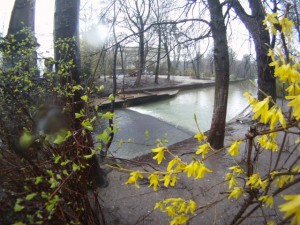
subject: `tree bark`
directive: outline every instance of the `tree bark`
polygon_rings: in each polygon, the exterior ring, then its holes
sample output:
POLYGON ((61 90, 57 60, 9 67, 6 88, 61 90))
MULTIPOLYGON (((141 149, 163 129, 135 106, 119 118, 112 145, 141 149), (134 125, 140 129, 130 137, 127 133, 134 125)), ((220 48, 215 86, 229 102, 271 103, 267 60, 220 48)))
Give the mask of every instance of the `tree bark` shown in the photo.
POLYGON ((214 42, 214 50, 215 72, 216 76, 215 81, 215 89, 214 106, 213 115, 212 119, 211 126, 209 133, 208 141, 213 148, 216 149, 222 148, 224 144, 225 126, 226 121, 227 103, 228 96, 229 78, 229 61, 227 40, 226 33, 226 29, 222 12, 222 7, 219 0, 208 0, 208 5, 210 13, 211 22, 210 22, 212 34, 214 42))
POLYGON ((232 6, 238 16, 244 24, 253 38, 255 46, 257 66, 258 86, 260 90, 257 95, 259 100, 262 100, 266 97, 264 93, 271 96, 275 102, 276 100, 276 86, 273 67, 270 67, 269 64, 271 62, 271 58, 267 54, 270 47, 270 37, 269 32, 263 24, 263 20, 265 17, 265 13, 262 4, 260 0, 248 0, 252 15, 247 14, 238 0, 232 0, 232 6))
MULTIPOLYGON (((15 1, 11 16, 8 30, 8 34, 16 34, 20 31, 25 27, 29 27, 33 33, 35 29, 35 0, 27 1, 29 0, 15 0, 15 1)), ((18 37, 14 37, 17 39, 18 41, 18 37)))
POLYGON ((160 66, 160 62, 161 46, 161 35, 162 37, 161 27, 162 26, 158 25, 158 42, 157 57, 156 64, 155 75, 155 79, 154 83, 158 84, 158 79, 160 66))

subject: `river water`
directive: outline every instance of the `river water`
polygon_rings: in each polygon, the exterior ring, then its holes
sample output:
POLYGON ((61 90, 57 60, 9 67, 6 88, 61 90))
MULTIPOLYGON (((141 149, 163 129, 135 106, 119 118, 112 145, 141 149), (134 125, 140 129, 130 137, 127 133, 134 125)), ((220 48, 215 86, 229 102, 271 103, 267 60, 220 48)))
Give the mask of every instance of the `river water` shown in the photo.
MULTIPOLYGON (((146 104, 139 106, 130 107, 131 110, 144 114, 152 116, 189 132, 194 133, 198 131, 194 118, 194 113, 197 117, 199 126, 201 130, 205 131, 209 129, 212 117, 214 96, 214 86, 211 87, 199 88, 191 90, 180 91, 177 96, 173 98, 156 102, 146 104)), ((242 81, 244 82, 230 83, 229 92, 227 114, 227 122, 243 111, 248 105, 246 99, 243 95, 245 91, 248 91, 256 96, 257 89, 248 81, 242 81)))

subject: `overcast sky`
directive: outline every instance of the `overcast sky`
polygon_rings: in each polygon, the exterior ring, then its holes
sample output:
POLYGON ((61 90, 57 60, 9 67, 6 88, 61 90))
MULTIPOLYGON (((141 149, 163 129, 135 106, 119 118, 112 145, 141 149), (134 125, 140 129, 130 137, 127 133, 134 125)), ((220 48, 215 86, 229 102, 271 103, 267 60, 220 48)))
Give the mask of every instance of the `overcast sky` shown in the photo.
MULTIPOLYGON (((53 46, 52 40, 53 24, 54 6, 55 0, 36 0, 36 19, 35 21, 36 25, 35 30, 38 41, 41 46, 41 50, 47 55, 44 56, 49 56, 53 54, 52 48, 53 46)), ((250 53, 249 47, 250 46, 247 40, 249 38, 248 33, 244 27, 240 22, 235 22, 238 24, 232 27, 239 27, 238 29, 228 30, 228 34, 232 32, 233 34, 232 36, 234 39, 229 38, 228 42, 232 49, 236 52, 237 56, 241 59, 244 53, 250 53)), ((9 23, 11 13, 14 2, 14 0, 0 0, 0 6, 1 4, 0 13, 0 33, 5 35, 7 31, 9 23)), ((94 2, 94 7, 100 0, 82 0, 80 4, 85 5, 85 2, 94 2)), ((252 53, 254 53, 252 49, 252 53)))

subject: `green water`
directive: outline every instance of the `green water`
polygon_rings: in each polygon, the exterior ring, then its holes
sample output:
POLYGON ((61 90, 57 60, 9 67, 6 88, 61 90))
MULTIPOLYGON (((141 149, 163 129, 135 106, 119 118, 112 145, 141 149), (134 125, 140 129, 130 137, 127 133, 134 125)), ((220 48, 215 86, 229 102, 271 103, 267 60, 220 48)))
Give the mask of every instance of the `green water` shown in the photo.
MULTIPOLYGON (((149 115, 188 131, 195 133, 197 132, 197 127, 194 120, 194 114, 197 116, 200 129, 204 131, 208 130, 212 119, 214 95, 214 86, 211 87, 201 88, 191 90, 181 91, 176 97, 161 101, 145 104, 140 106, 130 107, 130 109, 140 113, 149 115)), ((229 91, 227 115, 227 122, 244 110, 248 105, 246 99, 243 95, 245 91, 255 94, 258 91, 251 85, 249 81, 244 81, 242 82, 234 83, 230 84, 229 91)))

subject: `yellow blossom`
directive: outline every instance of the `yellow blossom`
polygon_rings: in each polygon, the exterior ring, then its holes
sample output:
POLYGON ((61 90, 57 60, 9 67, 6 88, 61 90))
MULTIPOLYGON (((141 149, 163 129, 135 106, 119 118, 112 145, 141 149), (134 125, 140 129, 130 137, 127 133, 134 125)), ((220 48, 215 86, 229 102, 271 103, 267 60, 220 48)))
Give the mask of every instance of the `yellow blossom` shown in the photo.
POLYGON ((152 173, 148 178, 150 182, 150 185, 147 187, 149 187, 153 186, 153 190, 155 191, 157 190, 157 186, 159 186, 159 175, 154 173, 152 173))
POLYGON ((268 108, 270 97, 266 97, 265 99, 253 105, 253 111, 254 113, 253 118, 254 120, 258 118, 258 117, 262 117, 260 119, 260 122, 266 124, 268 121, 268 108))
POLYGON ((202 157, 203 159, 208 152, 209 152, 210 148, 211 148, 209 143, 205 143, 205 144, 199 146, 197 152, 196 150, 196 154, 201 154, 202 152, 202 157))
POLYGON ((286 128, 286 122, 281 110, 281 109, 276 106, 273 106, 268 112, 268 117, 270 121, 270 128, 272 131, 275 127, 278 121, 280 122, 283 128, 286 128))
POLYGON ((167 167, 167 171, 170 172, 175 165, 180 164, 180 160, 178 156, 177 156, 170 161, 169 162, 167 167))
POLYGON ((293 83, 295 84, 291 84, 287 89, 286 87, 286 91, 287 91, 289 96, 293 96, 300 95, 300 87, 298 83, 293 83))
POLYGON ((293 181, 294 181, 294 175, 281 175, 283 176, 279 176, 276 180, 275 186, 278 186, 280 188, 284 187, 287 184, 293 181))
POLYGON ((155 159, 156 159, 159 165, 161 163, 164 158, 165 160, 164 153, 166 151, 166 147, 157 147, 159 148, 152 149, 152 152, 158 153, 152 158, 155 159))
POLYGON ((197 207, 196 201, 195 203, 193 200, 189 200, 187 206, 185 210, 185 213, 188 214, 189 213, 194 214, 197 207))
POLYGON ((275 138, 270 135, 263 135, 259 138, 258 138, 257 142, 258 142, 260 146, 267 150, 270 150, 274 152, 278 150, 278 146, 276 141, 275 138))
POLYGON ((277 224, 273 221, 269 221, 268 220, 267 225, 275 225, 277 224))
POLYGON ((236 199, 238 199, 240 196, 244 191, 242 187, 236 187, 230 192, 230 196, 229 194, 228 199, 231 199, 232 197, 236 199))
POLYGON ((267 14, 265 20, 264 18, 263 23, 265 26, 267 22, 269 22, 273 24, 278 24, 279 22, 277 18, 278 14, 279 13, 269 13, 271 14, 267 14))
POLYGON ((142 174, 138 171, 135 171, 130 173, 130 177, 129 178, 125 184, 132 184, 134 183, 137 189, 138 187, 139 189, 139 186, 137 182, 137 181, 140 177, 141 180, 143 178, 142 174))
POLYGON ((233 175, 229 181, 229 189, 230 189, 237 184, 237 182, 235 178, 235 177, 234 178, 233 175))
POLYGON ((294 25, 293 21, 292 21, 285 17, 283 17, 279 22, 281 26, 281 32, 285 33, 285 35, 289 36, 292 32, 292 27, 293 29, 294 25))
POLYGON ((183 214, 178 216, 177 216, 172 219, 172 221, 170 221, 170 225, 177 225, 186 224, 187 220, 188 222, 189 217, 183 214))
POLYGON ((293 107, 293 115, 298 121, 300 118, 300 95, 296 96, 286 96, 286 99, 291 100, 288 104, 288 106, 293 107))
POLYGON ((268 195, 264 195, 266 196, 262 196, 257 200, 262 201, 262 203, 270 208, 273 208, 274 202, 273 197, 268 195))
POLYGON ((198 161, 194 161, 192 162, 185 167, 184 172, 186 172, 188 177, 195 176, 196 171, 198 167, 199 162, 198 161))
POLYGON ((245 92, 244 95, 247 99, 247 100, 250 105, 254 105, 254 104, 258 103, 258 100, 252 96, 249 92, 245 92))
POLYGON ((246 184, 247 185, 248 185, 252 188, 250 189, 255 188, 263 188, 264 190, 266 182, 263 182, 261 179, 259 174, 252 174, 249 178, 246 184))
POLYGON ((300 223, 300 195, 285 195, 287 196, 283 196, 284 200, 289 201, 279 206, 280 211, 285 213, 284 218, 288 218, 292 216, 291 225, 295 224, 299 225, 300 223))
POLYGON ((237 156, 239 153, 239 147, 238 149, 239 145, 243 142, 241 141, 235 141, 230 147, 228 151, 231 156, 237 156))
POLYGON ((166 174, 163 179, 164 183, 164 186, 167 187, 170 185, 171 186, 175 186, 176 183, 178 179, 178 175, 176 173, 175 175, 171 174, 166 174))
POLYGON ((245 173, 243 169, 239 166, 233 166, 228 168, 230 169, 228 170, 232 170, 234 174, 241 175, 239 174, 245 173))
POLYGON ((202 131, 198 133, 193 137, 195 138, 199 141, 197 142, 201 142, 207 138, 207 137, 202 131))
POLYGON ((196 172, 197 175, 196 175, 195 179, 200 179, 204 177, 207 172, 211 172, 213 171, 209 169, 203 164, 205 163, 200 163, 200 164, 197 169, 196 172))

